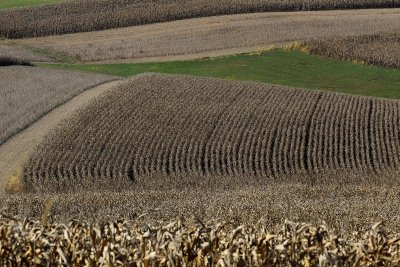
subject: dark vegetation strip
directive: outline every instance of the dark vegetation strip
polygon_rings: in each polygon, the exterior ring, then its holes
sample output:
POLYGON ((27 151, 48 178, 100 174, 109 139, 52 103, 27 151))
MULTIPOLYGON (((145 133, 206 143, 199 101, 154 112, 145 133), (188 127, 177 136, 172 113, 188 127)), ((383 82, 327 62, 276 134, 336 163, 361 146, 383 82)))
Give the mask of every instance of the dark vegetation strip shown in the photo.
POLYGON ((29 66, 33 66, 31 62, 24 60, 11 57, 4 56, 0 56, 0 66, 7 66, 18 65, 29 66))
POLYGON ((199 17, 232 14, 259 12, 290 11, 323 10, 400 7, 400 0, 318 0, 314 1, 302 0, 255 0, 251 1, 243 0, 158 0, 151 1, 143 0, 128 1, 123 0, 84 0, 59 3, 40 6, 28 7, 0 11, 0 36, 11 38, 17 38, 52 35, 100 30, 176 20, 199 17))

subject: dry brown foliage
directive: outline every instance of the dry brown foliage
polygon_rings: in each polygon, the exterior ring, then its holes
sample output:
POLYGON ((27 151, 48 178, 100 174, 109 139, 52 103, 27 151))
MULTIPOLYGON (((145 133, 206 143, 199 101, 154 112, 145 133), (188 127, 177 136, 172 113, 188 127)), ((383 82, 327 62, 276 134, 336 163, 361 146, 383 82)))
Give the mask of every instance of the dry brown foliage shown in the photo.
POLYGON ((316 0, 312 1, 304 0, 254 0, 250 1, 240 0, 159 0, 152 1, 142 0, 129 1, 123 0, 82 0, 39 6, 4 10, 0 11, 0 36, 11 38, 17 38, 63 34, 68 33, 93 31, 167 21, 197 17, 243 13, 274 11, 324 10, 329 9, 387 8, 392 7, 400 7, 400 0, 316 0))
POLYGON ((400 101, 288 88, 257 83, 156 74, 144 74, 129 80, 105 94, 63 122, 61 126, 48 136, 31 157, 24 171, 24 180, 30 190, 42 192, 52 189, 58 191, 70 190, 74 187, 91 187, 108 188, 131 182, 138 184, 157 184, 161 186, 165 182, 159 177, 174 177, 177 186, 212 183, 228 187, 233 181, 231 177, 241 177, 250 183, 267 183, 271 181, 292 181, 297 180, 319 183, 329 182, 342 183, 370 180, 384 181, 398 181, 400 140, 398 133, 400 125, 399 116, 400 101), (195 179, 199 177, 226 177, 226 179, 195 179))
POLYGON ((38 222, 25 220, 20 221, 2 215, 0 223, 0 265, 5 266, 26 266, 30 265, 49 266, 245 266, 397 266, 400 261, 400 239, 398 235, 388 234, 379 222, 375 224, 368 230, 344 235, 337 235, 324 225, 315 226, 311 224, 286 221, 271 232, 261 221, 254 225, 242 225, 234 229, 226 222, 199 222, 195 225, 186 225, 179 221, 156 226, 141 224, 136 221, 127 221, 121 220, 98 225, 75 221, 65 224, 43 224, 38 222))
POLYGON ((144 186, 127 187, 123 190, 116 190, 111 183, 108 188, 99 191, 95 191, 95 184, 92 189, 84 188, 74 193, 72 189, 60 194, 51 194, 44 190, 37 194, 26 193, 0 196, 0 210, 5 213, 22 219, 26 217, 35 220, 66 223, 72 218, 93 223, 103 223, 109 220, 117 220, 121 218, 134 219, 141 214, 146 214, 144 219, 147 223, 166 222, 176 218, 184 218, 187 223, 196 222, 197 218, 205 221, 220 220, 230 221, 236 225, 245 223, 256 223, 260 220, 264 220, 266 225, 271 228, 287 219, 298 221, 312 222, 316 224, 325 223, 331 228, 343 232, 360 231, 377 221, 384 221, 389 230, 400 232, 400 208, 398 204, 400 200, 398 185, 384 182, 380 185, 375 182, 333 184, 332 181, 313 186, 306 182, 298 182, 294 181, 245 184, 247 177, 189 177, 194 181, 201 181, 199 185, 174 181, 174 177, 153 177, 152 183, 144 186))
POLYGON ((21 169, 17 169, 12 173, 10 177, 6 177, 6 182, 4 190, 8 193, 22 193, 26 191, 24 183, 22 178, 22 171, 21 169))
POLYGON ((52 59, 46 56, 39 54, 34 53, 28 49, 14 44, 2 44, 0 39, 0 58, 5 57, 9 57, 24 61, 39 61, 46 62, 53 61, 52 59))
POLYGON ((313 41, 305 42, 304 45, 308 47, 310 52, 313 54, 328 56, 337 59, 355 61, 360 63, 369 64, 392 68, 400 68, 400 34, 396 33, 394 34, 383 34, 367 35, 355 37, 322 39, 313 41))
POLYGON ((93 86, 115 79, 114 77, 110 76, 67 71, 23 66, 0 67, 0 144, 6 141, 9 137, 23 129, 49 111, 55 107, 63 103, 83 91, 93 86))
POLYGON ((387 33, 400 32, 400 18, 397 9, 381 9, 379 10, 354 10, 338 11, 270 13, 245 14, 192 19, 117 29, 98 32, 90 32, 17 40, 15 43, 40 49, 47 49, 53 53, 66 55, 82 61, 105 61, 109 63, 191 59, 256 51, 271 45, 278 45, 290 41, 361 35, 383 32, 387 33))

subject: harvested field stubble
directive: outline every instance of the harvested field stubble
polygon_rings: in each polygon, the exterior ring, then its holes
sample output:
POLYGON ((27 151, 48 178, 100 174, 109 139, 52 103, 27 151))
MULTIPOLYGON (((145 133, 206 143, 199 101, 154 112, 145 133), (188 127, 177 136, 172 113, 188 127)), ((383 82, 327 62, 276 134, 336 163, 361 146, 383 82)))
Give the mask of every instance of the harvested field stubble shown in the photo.
POLYGON ((20 66, 0 67, 0 144, 4 142, 10 137, 24 128, 50 110, 90 87, 115 79, 111 76, 49 69, 20 66))
POLYGON ((243 225, 233 229, 226 222, 188 225, 178 221, 156 226, 144 225, 134 221, 125 221, 121 220, 100 225, 91 225, 77 221, 72 221, 68 224, 43 224, 33 221, 19 221, 2 217, 0 224, 2 249, 0 253, 0 263, 4 266, 15 266, 22 262, 28 265, 75 266, 239 266, 291 266, 295 263, 300 266, 396 266, 400 262, 399 251, 400 242, 397 235, 388 234, 379 222, 366 231, 357 232, 344 236, 337 235, 324 225, 315 226, 310 224, 286 221, 274 231, 270 231, 261 223, 249 226, 243 225))
POLYGON ((187 183, 182 185, 176 183, 168 184, 173 178, 169 179, 159 176, 152 179, 159 181, 159 185, 153 184, 145 186, 127 187, 123 190, 114 190, 111 185, 106 189, 98 191, 84 189, 77 192, 69 192, 58 194, 50 194, 46 192, 9 195, 0 196, 0 208, 2 212, 21 219, 25 217, 39 221, 46 214, 48 222, 61 222, 66 223, 72 218, 89 222, 102 223, 108 220, 117 220, 121 218, 133 219, 142 214, 146 214, 144 218, 147 223, 167 222, 176 218, 184 218, 189 223, 196 222, 196 218, 206 221, 219 220, 225 220, 238 224, 245 222, 250 223, 256 223, 260 220, 265 220, 266 225, 271 228, 287 219, 298 221, 304 221, 316 223, 325 223, 330 227, 344 232, 364 229, 377 221, 385 221, 386 226, 391 230, 400 232, 400 211, 398 186, 389 184, 383 185, 372 184, 367 181, 356 185, 347 184, 335 185, 330 184, 310 186, 310 184, 291 181, 287 182, 270 182, 266 184, 244 185, 241 181, 247 177, 190 177, 194 180, 203 180, 208 179, 208 183, 198 186, 187 183), (212 181, 225 180, 225 186, 215 186, 212 181))
POLYGON ((36 61, 49 62, 53 61, 53 60, 46 56, 38 54, 36 54, 29 50, 25 48, 18 46, 14 45, 0 44, 0 58, 5 57, 10 57, 25 61, 36 61))
POLYGON ((95 61, 118 62, 127 59, 133 61, 156 61, 169 59, 198 58, 255 51, 270 45, 282 44, 289 41, 306 40, 317 38, 339 37, 351 35, 362 35, 376 33, 387 33, 400 32, 400 17, 397 9, 386 9, 382 10, 356 10, 309 12, 269 13, 246 14, 205 18, 201 18, 110 30, 100 32, 78 33, 65 35, 23 39, 15 41, 20 45, 33 47, 71 56, 82 61, 95 61))
POLYGON ((312 54, 322 55, 342 60, 348 60, 391 68, 400 68, 400 33, 394 34, 381 34, 360 36, 343 38, 334 38, 322 39, 306 42, 304 44, 312 54))
POLYGON ((108 188, 133 181, 139 186, 169 184, 229 187, 232 183, 264 184, 274 181, 305 181, 311 183, 348 183, 369 180, 398 182, 399 156, 399 114, 400 102, 396 101, 287 88, 263 84, 227 81, 216 79, 154 74, 145 74, 133 78, 82 109, 46 138, 28 162, 24 171, 24 180, 28 188, 42 192, 52 189, 59 191, 70 190, 74 186, 96 186, 108 188), (224 177, 224 179, 215 179, 211 177, 224 177), (243 177, 237 181, 232 177, 243 177), (195 179, 201 175, 204 179, 195 179))
POLYGON ((100 30, 175 20, 198 17, 243 13, 275 11, 322 10, 331 9, 385 8, 400 7, 400 0, 318 0, 314 1, 302 0, 254 0, 250 1, 240 0, 158 0, 154 1, 140 0, 131 1, 121 0, 85 0, 83 1, 72 1, 56 4, 5 10, 0 11, 0 36, 11 38, 17 38, 52 35, 100 30), (19 18, 16 22, 15 18, 19 18))

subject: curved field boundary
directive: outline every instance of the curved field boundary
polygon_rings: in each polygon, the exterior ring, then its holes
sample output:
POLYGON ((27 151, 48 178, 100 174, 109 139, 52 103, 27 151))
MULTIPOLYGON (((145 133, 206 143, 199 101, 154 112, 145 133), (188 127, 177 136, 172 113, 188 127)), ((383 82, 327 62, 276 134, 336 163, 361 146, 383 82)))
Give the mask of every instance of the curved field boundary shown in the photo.
POLYGON ((2 0, 0 3, 0 10, 15 8, 26 7, 32 6, 36 6, 55 3, 62 1, 64 0, 2 0))
POLYGON ((384 34, 370 35, 342 38, 331 38, 312 41, 301 44, 312 54, 321 55, 342 60, 355 61, 367 64, 380 66, 390 68, 400 68, 400 33, 395 33, 391 34, 384 34))
POLYGON ((83 32, 117 28, 200 17, 261 12, 324 10, 351 9, 380 8, 391 8, 400 7, 400 0, 315 0, 311 1, 307 0, 205 0, 157 0, 153 1, 139 0, 132 1, 120 0, 88 0, 84 1, 67 2, 59 4, 0 11, 0 36, 11 38, 18 38, 64 34, 68 33, 83 32))
MULTIPOLYGON (((78 72, 33 67, 19 66, 6 66, 0 68, 0 145, 8 139, 31 124, 49 111, 89 88, 101 84, 117 79, 116 77, 78 72)), ((21 60, 13 60, 17 62, 21 60)))
POLYGON ((257 83, 157 74, 146 74, 137 76, 73 114, 65 123, 47 136, 29 160, 24 169, 24 181, 29 189, 40 192, 71 190, 75 186, 82 188, 113 188, 134 180, 139 187, 164 188, 168 185, 207 184, 231 187, 238 184, 256 183, 263 184, 275 181, 297 181, 316 183, 350 183, 369 180, 384 183, 386 178, 393 182, 398 180, 400 140, 398 135, 399 121, 397 115, 400 105, 399 101, 296 89, 257 83))
POLYGON ((64 104, 54 109, 35 122, 27 128, 20 132, 0 146, 0 194, 2 194, 6 184, 7 179, 17 171, 33 151, 36 145, 40 143, 45 135, 52 129, 57 126, 60 122, 76 110, 80 108, 96 97, 100 95, 114 86, 120 83, 122 81, 114 81, 94 87, 83 92, 64 104))
POLYGON ((26 48, 10 44, 3 44, 1 40, 0 41, 0 57, 9 57, 16 58, 20 60, 33 61, 47 62, 51 62, 55 60, 52 59, 44 55, 35 53, 26 48))
POLYGON ((376 10, 359 10, 265 13, 233 15, 193 19, 124 28, 96 32, 69 34, 65 35, 26 39, 15 41, 20 45, 42 49, 48 49, 54 53, 65 54, 84 62, 114 63, 131 61, 136 62, 142 61, 180 60, 239 53, 253 51, 268 46, 298 40, 307 40, 328 37, 342 37, 350 35, 354 36, 366 34, 400 32, 400 9, 380 9, 376 10))

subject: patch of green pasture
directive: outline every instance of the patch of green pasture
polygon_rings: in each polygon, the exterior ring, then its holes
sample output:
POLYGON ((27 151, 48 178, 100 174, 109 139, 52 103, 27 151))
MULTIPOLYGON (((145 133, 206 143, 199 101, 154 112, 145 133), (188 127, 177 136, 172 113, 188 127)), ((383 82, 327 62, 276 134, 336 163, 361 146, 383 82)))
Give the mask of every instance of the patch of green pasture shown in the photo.
POLYGON ((94 72, 126 77, 146 72, 154 72, 174 74, 186 74, 200 76, 215 77, 234 80, 243 80, 263 82, 282 85, 361 95, 400 99, 400 70, 388 69, 372 66, 368 66, 311 55, 297 51, 290 51, 279 49, 269 51, 257 54, 244 54, 197 60, 179 61, 155 63, 123 64, 37 64, 41 66, 94 72))
POLYGON ((0 0, 0 10, 2 9, 6 9, 10 8, 26 6, 39 5, 43 4, 54 3, 62 1, 63 0, 0 0))

